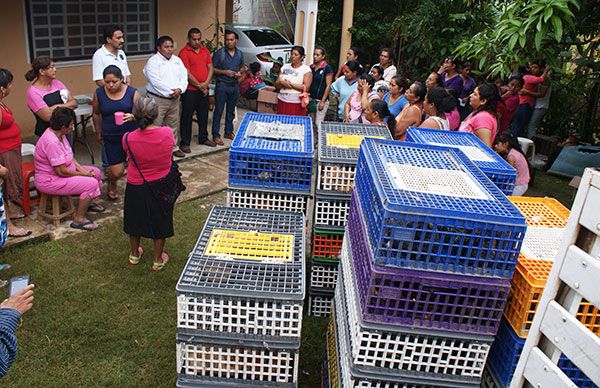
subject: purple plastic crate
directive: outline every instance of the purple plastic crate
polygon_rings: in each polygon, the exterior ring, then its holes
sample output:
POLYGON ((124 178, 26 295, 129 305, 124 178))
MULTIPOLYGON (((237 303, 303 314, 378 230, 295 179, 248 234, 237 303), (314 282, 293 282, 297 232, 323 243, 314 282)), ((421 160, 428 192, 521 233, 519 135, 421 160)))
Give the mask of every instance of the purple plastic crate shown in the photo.
POLYGON ((402 269, 375 265, 366 239, 365 226, 360 209, 357 205, 357 196, 355 192, 351 201, 347 229, 350 245, 350 259, 351 267, 357 286, 363 320, 378 323, 399 325, 411 327, 430 328, 459 332, 479 333, 483 335, 496 335, 510 287, 510 280, 402 269))

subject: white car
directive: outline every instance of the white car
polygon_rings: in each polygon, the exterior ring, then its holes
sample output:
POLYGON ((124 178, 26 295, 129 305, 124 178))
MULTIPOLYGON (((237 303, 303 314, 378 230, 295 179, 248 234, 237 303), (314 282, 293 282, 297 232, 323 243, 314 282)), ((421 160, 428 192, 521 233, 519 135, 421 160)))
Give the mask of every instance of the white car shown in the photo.
POLYGON ((294 45, 283 36, 272 28, 263 26, 241 25, 235 25, 227 24, 224 29, 236 32, 239 37, 237 47, 244 53, 244 63, 248 65, 254 62, 259 62, 263 73, 267 75, 272 66, 272 60, 281 58, 284 64, 289 62, 291 50, 294 45))

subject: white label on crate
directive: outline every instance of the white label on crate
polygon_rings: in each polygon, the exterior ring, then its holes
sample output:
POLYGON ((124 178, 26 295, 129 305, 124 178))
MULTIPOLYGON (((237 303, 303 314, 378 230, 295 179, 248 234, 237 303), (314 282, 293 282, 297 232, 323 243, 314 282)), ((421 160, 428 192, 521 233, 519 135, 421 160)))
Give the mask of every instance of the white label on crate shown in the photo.
POLYGON ((388 173, 394 186, 399 190, 409 191, 449 196, 476 199, 488 199, 488 197, 478 184, 470 175, 463 171, 455 170, 447 170, 416 166, 405 164, 392 163, 388 162, 386 165, 388 173))
POLYGON ((277 140, 296 140, 302 143, 304 142, 304 126, 297 124, 285 124, 277 121, 273 122, 265 122, 253 121, 248 124, 248 128, 246 132, 246 136, 251 137, 256 137, 277 140))
POLYGON ((527 227, 521 250, 522 255, 529 259, 536 259, 550 261, 554 261, 556 256, 566 228, 527 227))
POLYGON ((457 148, 463 152, 469 159, 473 161, 492 162, 495 160, 486 153, 479 148, 474 146, 456 145, 452 145, 440 143, 435 143, 429 143, 429 144, 446 147, 457 148))

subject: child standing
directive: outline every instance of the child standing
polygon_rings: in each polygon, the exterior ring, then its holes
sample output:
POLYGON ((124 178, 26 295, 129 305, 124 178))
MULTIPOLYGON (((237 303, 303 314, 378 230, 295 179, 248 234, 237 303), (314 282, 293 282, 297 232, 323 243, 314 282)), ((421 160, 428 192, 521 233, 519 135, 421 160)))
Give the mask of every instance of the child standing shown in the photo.
POLYGON ((515 168, 517 172, 517 176, 514 190, 512 195, 517 196, 522 196, 527 190, 530 179, 529 166, 526 158, 522 150, 515 137, 506 131, 497 135, 496 139, 494 142, 494 150, 504 158, 509 164, 515 168))

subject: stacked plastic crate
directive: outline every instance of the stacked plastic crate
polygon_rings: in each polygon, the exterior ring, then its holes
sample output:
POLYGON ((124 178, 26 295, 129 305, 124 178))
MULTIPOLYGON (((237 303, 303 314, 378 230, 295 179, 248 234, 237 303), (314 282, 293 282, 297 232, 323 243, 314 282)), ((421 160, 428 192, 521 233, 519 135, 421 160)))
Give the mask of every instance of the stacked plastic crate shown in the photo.
POLYGON ((410 143, 366 139, 362 142, 342 252, 327 350, 328 382, 330 387, 414 387, 439 386, 458 387, 479 386, 490 346, 498 328, 510 286, 510 281, 526 228, 525 218, 506 197, 462 152, 452 148, 410 143))
POLYGON ((351 195, 354 183, 354 179, 360 144, 363 138, 368 137, 384 139, 391 139, 389 130, 383 126, 364 124, 352 124, 333 122, 323 122, 319 131, 318 156, 314 218, 314 227, 312 233, 312 246, 309 300, 309 310, 311 315, 320 316, 327 316, 330 312, 333 293, 337 279, 339 258, 351 195))
POLYGON ((516 170, 501 157, 472 133, 437 130, 414 127, 409 127, 407 133, 407 141, 418 143, 451 147, 460 149, 502 192, 506 195, 512 195, 516 179, 516 170))
POLYGON ((299 212, 283 212, 230 208, 215 206, 210 213, 177 284, 177 387, 220 387, 262 386, 297 387, 299 350, 301 339, 301 327, 305 286, 305 217, 299 212))
POLYGON ((311 190, 314 150, 311 119, 307 117, 267 114, 250 112, 245 114, 230 149, 228 192, 228 206, 241 208, 262 209, 281 211, 300 211, 306 214, 311 190))
MULTIPOLYGON (((501 326, 491 349, 487 367, 489 373, 498 386, 507 387, 510 383, 524 345, 555 257, 562 239, 569 214, 569 210, 553 198, 547 198, 508 197, 525 216, 528 226, 511 284, 509 299, 504 311, 501 326)), ((595 333, 600 335, 600 314, 593 304, 583 300, 575 316, 595 333)), ((563 355, 557 364, 579 387, 591 387, 595 386, 570 360, 563 355)))

